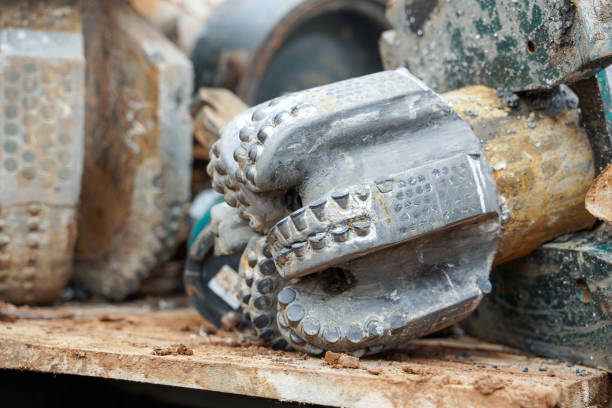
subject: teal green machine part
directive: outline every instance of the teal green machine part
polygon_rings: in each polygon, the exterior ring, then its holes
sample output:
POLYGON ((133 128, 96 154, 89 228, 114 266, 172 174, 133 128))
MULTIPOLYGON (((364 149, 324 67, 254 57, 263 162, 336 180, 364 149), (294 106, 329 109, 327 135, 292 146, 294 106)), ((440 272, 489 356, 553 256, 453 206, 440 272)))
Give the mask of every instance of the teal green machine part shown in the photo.
POLYGON ((451 1, 431 0, 397 0, 389 4, 386 14, 394 29, 383 34, 381 45, 384 66, 388 69, 404 66, 439 93, 473 84, 482 84, 498 89, 508 89, 514 92, 547 88, 557 84, 574 82, 594 75, 601 69, 612 63, 612 20, 609 16, 610 5, 600 0, 455 0, 451 1))
POLYGON ((565 236, 543 246, 527 257, 512 261, 494 268, 491 277, 493 289, 470 318, 464 323, 469 332, 487 340, 501 343, 528 350, 539 355, 567 360, 602 369, 612 372, 612 354, 609 349, 612 343, 612 233, 606 230, 595 233, 589 232, 565 236))
POLYGON ((195 241, 197 237, 206 226, 210 223, 211 219, 211 213, 214 206, 223 203, 223 198, 215 201, 213 205, 205 212, 203 216, 199 219, 190 232, 189 237, 188 247, 191 248, 195 241))
POLYGON ((609 66, 607 69, 603 70, 597 75, 597 79, 600 91, 606 125, 608 131, 608 135, 612 135, 612 66, 609 66))

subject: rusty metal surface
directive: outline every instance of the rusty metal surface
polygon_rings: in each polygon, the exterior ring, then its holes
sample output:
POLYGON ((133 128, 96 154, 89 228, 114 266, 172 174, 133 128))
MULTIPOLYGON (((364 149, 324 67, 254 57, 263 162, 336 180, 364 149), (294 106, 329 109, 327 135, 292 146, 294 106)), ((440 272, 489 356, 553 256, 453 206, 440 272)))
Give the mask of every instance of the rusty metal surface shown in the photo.
POLYGON ((571 82, 593 75, 596 71, 610 64, 612 56, 612 10, 608 0, 523 0, 519 1, 499 0, 463 0, 453 1, 433 0, 395 0, 390 2, 387 15, 395 30, 386 32, 381 41, 381 46, 385 68, 404 66, 437 91, 442 92, 473 84, 477 84, 520 91, 548 87, 561 82, 571 82))
POLYGON ((137 291, 139 283, 157 265, 170 257, 177 245, 179 235, 186 223, 186 204, 189 197, 192 135, 188 105, 192 88, 191 64, 181 52, 122 1, 97 2, 86 0, 83 4, 85 39, 85 51, 88 65, 85 166, 81 199, 79 233, 75 257, 75 277, 92 291, 117 300, 137 291))
POLYGON ((567 233, 588 228, 596 221, 584 208, 584 198, 594 178, 594 167, 593 154, 587 134, 580 124, 580 114, 570 96, 553 94, 550 100, 539 95, 535 97, 524 96, 516 100, 517 106, 511 109, 493 89, 480 86, 474 86, 442 94, 472 127, 475 133, 484 145, 484 153, 494 170, 501 213, 501 235, 495 262, 497 264, 526 255, 543 243, 567 233))
POLYGON ((69 277, 76 234, 76 208, 79 198, 83 165, 85 100, 85 63, 82 49, 81 16, 75 2, 55 1, 4 1, 0 7, 0 265, 0 299, 21 303, 51 302, 57 297, 69 277))
POLYGON ((77 1, 51 0, 5 0, 1 2, 2 12, 0 15, 0 27, 7 28, 50 31, 57 32, 74 33, 80 31, 82 27, 82 21, 81 14, 78 7, 74 7, 79 3, 77 1))
POLYGON ((272 398, 280 400, 348 407, 376 407, 435 406, 456 407, 477 406, 495 408, 507 407, 552 408, 599 406, 607 404, 610 378, 601 371, 580 366, 569 367, 556 361, 530 357, 505 347, 475 341, 469 338, 423 339, 410 344, 405 351, 392 354, 383 359, 361 359, 357 369, 334 367, 321 358, 307 357, 298 353, 273 351, 246 340, 240 332, 209 331, 210 325, 192 309, 154 311, 152 304, 78 305, 20 313, 0 305, 13 319, 4 316, 0 324, 0 368, 28 370, 109 378, 272 398))

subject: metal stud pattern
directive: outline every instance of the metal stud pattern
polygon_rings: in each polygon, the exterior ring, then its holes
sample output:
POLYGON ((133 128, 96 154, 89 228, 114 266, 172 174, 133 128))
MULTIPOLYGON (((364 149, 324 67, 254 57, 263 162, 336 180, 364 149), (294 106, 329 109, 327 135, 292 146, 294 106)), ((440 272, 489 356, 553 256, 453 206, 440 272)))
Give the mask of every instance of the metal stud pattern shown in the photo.
POLYGON ((258 259, 255 268, 246 251, 241 273, 244 306, 258 331, 266 334, 274 323, 285 341, 297 350, 315 354, 328 350, 348 352, 358 356, 375 353, 455 322, 474 309, 482 296, 495 248, 499 228, 495 187, 491 169, 480 151, 480 144, 472 131, 447 102, 403 70, 372 75, 289 95, 260 105, 238 116, 226 129, 214 150, 209 172, 228 200, 236 202, 253 229, 264 233, 257 246, 258 259), (239 191, 223 188, 233 176, 239 191), (469 261, 462 256, 467 252, 473 255, 469 261))
POLYGON ((70 274, 76 229, 75 209, 80 193, 84 143, 84 58, 82 54, 82 36, 80 32, 61 32, 13 28, 0 30, 0 299, 16 303, 35 303, 52 301, 59 295, 70 274))
POLYGON ((273 261, 264 255, 262 249, 265 238, 260 236, 252 238, 243 253, 243 258, 240 263, 239 272, 240 277, 239 288, 244 318, 250 320, 259 337, 272 344, 275 349, 285 349, 287 344, 280 335, 277 327, 276 316, 277 318, 276 299, 277 295, 284 285, 284 281, 277 273, 273 261))

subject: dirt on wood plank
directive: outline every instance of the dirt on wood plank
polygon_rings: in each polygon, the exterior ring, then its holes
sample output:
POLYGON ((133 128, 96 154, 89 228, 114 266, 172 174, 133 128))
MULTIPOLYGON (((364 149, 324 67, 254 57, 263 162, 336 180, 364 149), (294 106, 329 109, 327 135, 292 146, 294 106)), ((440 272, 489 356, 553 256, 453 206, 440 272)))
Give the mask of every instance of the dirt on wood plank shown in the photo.
POLYGON ((359 359, 360 358, 341 353, 336 353, 328 350, 325 354, 324 359, 327 363, 335 368, 351 368, 355 369, 359 368, 359 359))
POLYGON ((273 351, 256 338, 252 332, 243 330, 218 330, 189 307, 166 310, 154 310, 147 303, 116 305, 74 305, 56 308, 39 308, 40 318, 18 318, 0 322, 0 368, 19 369, 84 375, 169 385, 336 406, 359 407, 443 406, 456 407, 578 407, 603 405, 608 398, 610 381, 607 374, 598 370, 529 356, 506 347, 484 343, 466 337, 417 340, 398 352, 352 360, 350 356, 334 353, 325 358, 284 351, 273 351), (70 316, 51 319, 47 316, 70 316))
POLYGON ((160 348, 158 347, 154 348, 152 354, 161 356, 172 355, 193 355, 193 350, 189 348, 183 344, 173 345, 172 347, 164 348, 160 348))
POLYGON ((31 306, 17 306, 7 302, 0 301, 0 321, 9 322, 13 322, 19 319, 63 319, 73 317, 72 313, 62 310, 50 310, 46 308, 42 308, 31 306))

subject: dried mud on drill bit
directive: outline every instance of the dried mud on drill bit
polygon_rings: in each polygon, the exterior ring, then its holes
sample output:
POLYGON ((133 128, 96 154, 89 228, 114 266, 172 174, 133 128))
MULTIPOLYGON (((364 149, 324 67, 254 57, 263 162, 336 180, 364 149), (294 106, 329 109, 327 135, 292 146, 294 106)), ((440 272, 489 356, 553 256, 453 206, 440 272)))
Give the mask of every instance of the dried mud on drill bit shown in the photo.
POLYGON ((0 322, 0 368, 20 369, 84 375, 169 385, 336 406, 363 406, 364 401, 370 401, 370 406, 395 407, 406 405, 484 406, 565 407, 603 404, 609 385, 609 377, 601 371, 527 356, 510 348, 481 342, 466 337, 430 338, 414 341, 402 350, 360 359, 339 353, 328 353, 327 358, 309 356, 302 353, 272 350, 257 339, 252 331, 234 328, 230 331, 216 329, 193 309, 181 306, 182 302, 174 300, 117 304, 72 304, 68 306, 38 309, 39 316, 67 316, 63 318, 18 319, 0 322))

